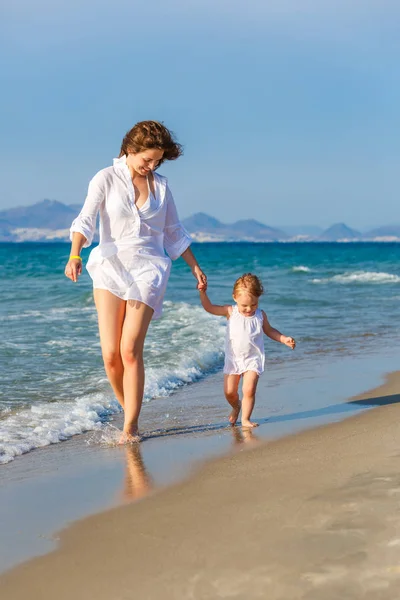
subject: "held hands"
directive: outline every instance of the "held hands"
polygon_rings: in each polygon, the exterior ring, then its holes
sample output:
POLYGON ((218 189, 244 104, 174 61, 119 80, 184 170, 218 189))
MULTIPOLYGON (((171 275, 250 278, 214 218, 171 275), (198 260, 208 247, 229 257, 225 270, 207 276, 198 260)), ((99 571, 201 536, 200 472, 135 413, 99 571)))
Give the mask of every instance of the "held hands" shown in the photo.
POLYGON ((197 280, 197 289, 200 291, 206 291, 207 287, 207 278, 206 276, 198 265, 197 265, 193 267, 192 272, 194 276, 197 280))
POLYGON ((282 343, 289 347, 290 347, 293 351, 296 346, 296 341, 291 337, 283 336, 282 343))
POLYGON ((74 282, 77 282, 79 276, 81 275, 82 271, 82 260, 77 258, 70 258, 65 268, 65 275, 74 282))

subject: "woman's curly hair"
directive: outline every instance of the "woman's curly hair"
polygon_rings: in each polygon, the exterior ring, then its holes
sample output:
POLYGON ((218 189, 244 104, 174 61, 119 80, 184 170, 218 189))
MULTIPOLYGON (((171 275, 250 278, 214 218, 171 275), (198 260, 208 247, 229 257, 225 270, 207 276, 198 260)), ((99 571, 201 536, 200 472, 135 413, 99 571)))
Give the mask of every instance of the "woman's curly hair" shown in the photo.
POLYGON ((137 123, 131 130, 127 132, 123 139, 119 156, 121 157, 130 153, 137 153, 152 149, 158 149, 163 151, 163 156, 160 160, 158 166, 167 160, 175 160, 184 153, 182 147, 174 138, 173 135, 162 123, 155 121, 143 121, 137 123))

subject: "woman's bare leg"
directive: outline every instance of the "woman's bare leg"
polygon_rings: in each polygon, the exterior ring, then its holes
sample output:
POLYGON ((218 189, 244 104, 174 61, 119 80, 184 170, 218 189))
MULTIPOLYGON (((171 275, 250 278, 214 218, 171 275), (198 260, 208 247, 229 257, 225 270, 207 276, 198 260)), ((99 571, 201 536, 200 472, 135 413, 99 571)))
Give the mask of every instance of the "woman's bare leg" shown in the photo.
POLYGON ((238 390, 241 375, 231 374, 233 375, 224 375, 224 392, 226 399, 232 407, 232 411, 229 417, 229 421, 232 426, 235 425, 239 415, 241 406, 240 404, 238 390))
POLYGON ((138 421, 143 398, 145 374, 144 373, 143 350, 145 338, 153 313, 153 309, 143 303, 136 301, 128 301, 126 307, 125 319, 123 324, 121 342, 121 355, 124 368, 123 383, 124 409, 124 434, 127 442, 130 437, 138 435, 138 421))
POLYGON ((116 397, 123 409, 124 407, 123 380, 123 373, 124 369, 121 357, 120 348, 123 324, 125 316, 126 306, 126 302, 106 290, 100 289, 94 289, 94 298, 98 316, 98 321, 102 353, 106 374, 116 397))
POLYGON ((249 421, 254 407, 256 390, 259 377, 257 373, 253 371, 248 371, 243 374, 242 399, 242 416, 241 421, 242 427, 257 427, 259 424, 249 421))

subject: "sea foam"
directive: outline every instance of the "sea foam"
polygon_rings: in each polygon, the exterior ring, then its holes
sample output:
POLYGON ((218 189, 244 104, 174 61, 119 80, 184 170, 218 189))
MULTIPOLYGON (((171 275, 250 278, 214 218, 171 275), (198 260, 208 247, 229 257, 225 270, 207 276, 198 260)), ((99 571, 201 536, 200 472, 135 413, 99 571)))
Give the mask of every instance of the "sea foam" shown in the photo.
MULTIPOLYGON (((196 381, 218 368, 221 364, 223 354, 224 324, 222 319, 211 316, 201 308, 182 303, 177 304, 165 302, 165 319, 155 322, 149 332, 145 350, 146 368, 146 380, 144 400, 148 402, 170 395, 178 388, 196 381)), ((0 464, 10 462, 16 457, 34 449, 61 442, 84 432, 100 430, 108 423, 110 417, 121 411, 120 407, 108 386, 100 391, 78 397, 73 400, 58 400, 54 402, 35 401, 31 406, 2 412, 0 422, 0 464)), ((54 339, 54 346, 58 345, 54 339)))
POLYGON ((297 266, 293 266, 291 270, 293 272, 302 272, 306 273, 311 272, 311 269, 308 267, 303 265, 299 265, 297 266))
POLYGON ((312 280, 313 283, 320 284, 334 283, 345 284, 361 283, 364 284, 395 284, 400 283, 400 276, 384 272, 355 271, 348 273, 340 274, 327 278, 316 278, 312 280))

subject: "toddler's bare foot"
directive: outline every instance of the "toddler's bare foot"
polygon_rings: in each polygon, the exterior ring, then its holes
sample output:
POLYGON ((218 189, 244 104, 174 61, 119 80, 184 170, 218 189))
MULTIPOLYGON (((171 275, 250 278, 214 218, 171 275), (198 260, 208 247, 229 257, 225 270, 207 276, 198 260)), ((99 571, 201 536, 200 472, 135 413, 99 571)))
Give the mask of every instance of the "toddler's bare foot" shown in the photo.
POLYGON ((241 406, 241 405, 242 404, 238 403, 237 407, 233 408, 230 414, 229 418, 229 422, 233 427, 236 423, 240 412, 241 406))
POLYGON ((119 445, 123 445, 133 443, 137 443, 141 441, 141 437, 138 430, 135 431, 131 433, 126 432, 122 432, 120 439, 118 443, 119 445))
POLYGON ((258 423, 252 422, 248 420, 243 420, 243 418, 241 422, 242 428, 253 428, 258 427, 258 423))

